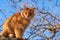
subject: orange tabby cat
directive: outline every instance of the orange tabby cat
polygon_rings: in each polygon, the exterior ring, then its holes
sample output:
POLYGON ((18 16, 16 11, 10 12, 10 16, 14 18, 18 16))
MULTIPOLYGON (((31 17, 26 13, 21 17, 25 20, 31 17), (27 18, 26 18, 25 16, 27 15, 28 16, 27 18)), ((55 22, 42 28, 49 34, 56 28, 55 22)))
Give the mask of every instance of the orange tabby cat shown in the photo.
POLYGON ((23 40, 23 35, 25 30, 28 26, 31 20, 34 16, 34 8, 29 8, 25 7, 22 11, 15 14, 14 14, 6 20, 5 21, 2 27, 2 30, 1 35, 7 37, 12 37, 21 38, 19 39, 23 40))

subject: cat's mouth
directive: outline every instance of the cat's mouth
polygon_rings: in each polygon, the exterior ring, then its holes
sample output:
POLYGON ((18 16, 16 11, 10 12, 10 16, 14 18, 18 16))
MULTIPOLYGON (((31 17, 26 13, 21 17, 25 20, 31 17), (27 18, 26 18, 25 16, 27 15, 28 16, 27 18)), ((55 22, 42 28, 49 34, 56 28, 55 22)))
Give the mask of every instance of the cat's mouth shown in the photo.
POLYGON ((26 19, 31 19, 33 17, 31 16, 25 16, 26 19))
POLYGON ((32 18, 29 16, 25 16, 25 18, 30 19, 28 18, 32 18))

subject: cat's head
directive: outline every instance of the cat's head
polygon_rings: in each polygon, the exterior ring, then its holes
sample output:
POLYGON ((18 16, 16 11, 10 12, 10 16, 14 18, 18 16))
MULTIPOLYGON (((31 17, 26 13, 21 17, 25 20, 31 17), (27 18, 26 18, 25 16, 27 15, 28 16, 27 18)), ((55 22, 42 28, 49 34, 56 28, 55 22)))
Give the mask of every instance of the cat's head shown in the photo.
POLYGON ((33 17, 34 17, 34 8, 29 8, 25 7, 22 11, 21 13, 22 17, 29 19, 33 17))

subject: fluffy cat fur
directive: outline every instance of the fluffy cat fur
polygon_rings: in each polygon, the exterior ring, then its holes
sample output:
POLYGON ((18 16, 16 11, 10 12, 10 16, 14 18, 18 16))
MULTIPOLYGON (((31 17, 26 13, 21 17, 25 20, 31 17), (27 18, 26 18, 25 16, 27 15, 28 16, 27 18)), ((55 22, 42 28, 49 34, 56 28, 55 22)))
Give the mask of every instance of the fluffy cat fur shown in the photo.
POLYGON ((34 16, 34 8, 29 8, 25 7, 21 12, 18 12, 9 17, 7 20, 6 19, 2 27, 1 37, 2 36, 9 37, 13 38, 14 37, 22 39, 20 40, 25 40, 23 39, 23 35, 25 30, 28 26, 31 20, 34 16))

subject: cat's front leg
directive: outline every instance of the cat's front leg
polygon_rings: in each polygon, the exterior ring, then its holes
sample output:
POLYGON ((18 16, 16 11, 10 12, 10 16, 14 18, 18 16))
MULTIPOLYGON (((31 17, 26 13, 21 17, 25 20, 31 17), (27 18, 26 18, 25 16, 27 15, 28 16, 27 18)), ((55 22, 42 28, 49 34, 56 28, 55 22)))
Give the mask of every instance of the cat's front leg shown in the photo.
POLYGON ((24 40, 23 37, 23 33, 21 32, 24 32, 20 29, 16 28, 15 28, 14 32, 15 30, 15 35, 18 40, 20 40, 18 39, 24 40))

